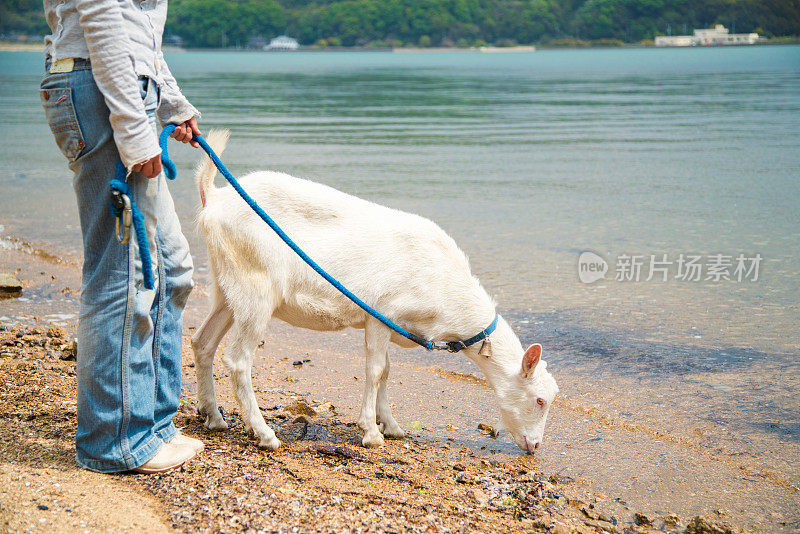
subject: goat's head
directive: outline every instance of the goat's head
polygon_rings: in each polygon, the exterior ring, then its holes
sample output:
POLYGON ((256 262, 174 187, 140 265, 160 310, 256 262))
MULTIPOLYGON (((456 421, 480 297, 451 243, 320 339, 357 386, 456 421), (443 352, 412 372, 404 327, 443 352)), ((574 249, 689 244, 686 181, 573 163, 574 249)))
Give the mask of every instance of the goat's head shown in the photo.
POLYGON ((547 417, 555 396, 559 391, 556 381, 546 369, 546 362, 541 361, 542 346, 534 343, 523 355, 520 372, 513 375, 509 383, 497 393, 500 401, 500 411, 504 425, 520 448, 530 454, 541 444, 547 417))

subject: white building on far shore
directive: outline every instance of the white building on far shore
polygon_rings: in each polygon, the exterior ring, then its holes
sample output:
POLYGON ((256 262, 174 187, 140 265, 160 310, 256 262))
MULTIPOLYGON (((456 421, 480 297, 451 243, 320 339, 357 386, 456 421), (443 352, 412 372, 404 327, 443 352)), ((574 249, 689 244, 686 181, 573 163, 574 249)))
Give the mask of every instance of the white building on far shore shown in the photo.
POLYGON ((293 38, 289 37, 285 35, 281 35, 272 39, 269 44, 264 47, 264 50, 275 51, 285 51, 296 50, 300 47, 298 41, 293 38))
POLYGON ((704 29, 695 29, 692 35, 666 36, 659 36, 655 37, 655 46, 662 47, 710 46, 717 45, 748 45, 757 44, 759 37, 757 33, 739 34, 730 34, 728 29, 718 23, 714 28, 704 29))

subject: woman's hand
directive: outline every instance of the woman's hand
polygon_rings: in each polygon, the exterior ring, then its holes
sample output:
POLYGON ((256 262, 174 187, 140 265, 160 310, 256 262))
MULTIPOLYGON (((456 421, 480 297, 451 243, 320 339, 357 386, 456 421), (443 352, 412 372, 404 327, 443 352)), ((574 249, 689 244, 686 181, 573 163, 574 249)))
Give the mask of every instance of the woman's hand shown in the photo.
POLYGON ((160 154, 144 162, 135 165, 130 169, 134 172, 139 172, 150 178, 156 178, 162 171, 162 166, 160 154))
POLYGON ((199 144, 193 140, 194 135, 202 135, 197 124, 196 118, 192 116, 192 118, 177 126, 171 136, 172 137, 177 140, 184 143, 190 143, 193 147, 198 148, 199 144))
MULTIPOLYGON (((177 126, 171 136, 177 140, 186 143, 190 143, 193 147, 198 148, 199 144, 193 140, 194 135, 201 135, 196 119, 193 116, 192 118, 177 126)), ((139 172, 150 178, 156 178, 162 171, 162 164, 159 154, 149 160, 135 165, 130 169, 134 172, 139 172)))

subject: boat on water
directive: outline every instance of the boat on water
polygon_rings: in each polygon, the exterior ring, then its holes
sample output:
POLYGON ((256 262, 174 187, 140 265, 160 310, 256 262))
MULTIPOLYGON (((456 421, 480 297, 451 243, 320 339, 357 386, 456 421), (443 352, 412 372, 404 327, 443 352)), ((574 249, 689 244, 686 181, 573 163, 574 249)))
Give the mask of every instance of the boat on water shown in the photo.
POLYGON ((282 35, 272 39, 268 45, 264 46, 264 50, 269 51, 291 51, 298 50, 300 46, 297 40, 286 35, 282 35))
POLYGON ((758 33, 738 34, 731 34, 727 28, 720 24, 716 24, 714 28, 700 29, 695 29, 692 35, 664 36, 656 36, 654 44, 658 47, 677 47, 700 46, 733 45, 752 45, 758 43, 759 37, 758 33))

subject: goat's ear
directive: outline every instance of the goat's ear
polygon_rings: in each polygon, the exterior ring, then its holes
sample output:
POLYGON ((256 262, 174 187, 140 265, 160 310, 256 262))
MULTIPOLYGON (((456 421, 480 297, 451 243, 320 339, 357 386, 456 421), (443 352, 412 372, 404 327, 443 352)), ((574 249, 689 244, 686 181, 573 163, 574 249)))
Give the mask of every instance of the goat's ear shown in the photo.
POLYGON ((521 375, 525 378, 529 378, 532 376, 535 369, 540 360, 542 352, 542 348, 540 344, 537 343, 532 345, 528 348, 523 356, 522 362, 521 375))

